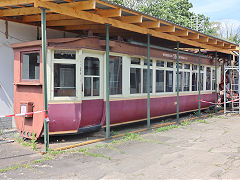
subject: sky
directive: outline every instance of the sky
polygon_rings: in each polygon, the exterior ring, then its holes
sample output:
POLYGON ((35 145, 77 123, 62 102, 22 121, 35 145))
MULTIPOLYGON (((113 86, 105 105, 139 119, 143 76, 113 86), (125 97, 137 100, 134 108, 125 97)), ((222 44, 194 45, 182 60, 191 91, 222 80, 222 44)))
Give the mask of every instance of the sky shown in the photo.
POLYGON ((236 24, 238 27, 240 24, 240 0, 188 0, 193 4, 193 8, 190 10, 193 12, 203 14, 208 17, 210 17, 210 21, 229 22, 236 24))

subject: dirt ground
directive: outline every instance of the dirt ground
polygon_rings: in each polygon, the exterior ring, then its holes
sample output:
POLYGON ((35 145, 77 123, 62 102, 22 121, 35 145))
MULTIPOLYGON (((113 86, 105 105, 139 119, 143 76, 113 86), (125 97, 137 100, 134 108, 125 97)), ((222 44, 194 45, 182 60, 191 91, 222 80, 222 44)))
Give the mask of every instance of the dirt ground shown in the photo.
POLYGON ((207 119, 190 123, 184 123, 177 127, 173 126, 171 128, 161 128, 139 134, 129 134, 121 138, 92 144, 82 147, 71 149, 67 151, 57 152, 53 151, 49 154, 43 156, 38 153, 14 143, 0 145, 0 150, 2 158, 0 158, 0 179, 94 179, 190 179, 229 179, 240 178, 240 117, 236 115, 220 115, 207 118, 207 119), (15 153, 22 156, 13 157, 9 147, 14 147, 19 150, 15 153), (19 161, 18 165, 12 165, 19 161))

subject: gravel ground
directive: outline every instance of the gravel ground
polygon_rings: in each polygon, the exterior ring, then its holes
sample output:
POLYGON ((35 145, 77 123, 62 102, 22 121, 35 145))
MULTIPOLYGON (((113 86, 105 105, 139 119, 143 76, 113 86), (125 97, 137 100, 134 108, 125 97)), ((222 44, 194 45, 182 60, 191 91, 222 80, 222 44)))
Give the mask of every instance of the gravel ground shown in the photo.
MULTIPOLYGON (((158 129, 160 132, 152 131, 148 131, 141 134, 131 134, 117 140, 101 142, 59 153, 53 151, 51 155, 40 156, 36 155, 32 155, 32 159, 29 159, 28 164, 22 162, 19 166, 8 170, 0 170, 0 178, 11 179, 101 179, 229 179, 240 178, 240 135, 239 131, 240 127, 240 116, 230 114, 226 116, 222 115, 217 116, 213 116, 204 120, 191 123, 185 123, 177 128, 169 129, 158 129), (39 161, 32 161, 40 158, 44 158, 39 161)), ((8 164, 6 160, 4 165, 8 164)))

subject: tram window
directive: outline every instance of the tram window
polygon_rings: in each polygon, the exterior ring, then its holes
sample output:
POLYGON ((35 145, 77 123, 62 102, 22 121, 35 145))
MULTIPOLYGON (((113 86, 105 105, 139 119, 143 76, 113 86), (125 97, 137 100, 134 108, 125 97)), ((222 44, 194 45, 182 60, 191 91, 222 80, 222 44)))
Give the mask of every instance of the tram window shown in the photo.
POLYGON ((203 81, 204 73, 200 73, 200 90, 203 90, 203 81))
POLYGON ((140 58, 132 57, 131 58, 131 64, 136 64, 140 65, 141 59, 140 58))
MULTIPOLYGON (((144 59, 144 65, 147 65, 148 60, 146 59, 144 59)), ((150 58, 150 66, 152 66, 152 60, 150 58)))
POLYGON ((215 74, 215 70, 213 68, 212 73, 212 90, 215 90, 216 85, 215 74))
POLYGON ((172 68, 173 68, 173 62, 167 62, 167 67, 172 68))
MULTIPOLYGON (((179 91, 182 91, 183 79, 183 72, 179 72, 179 91)), ((177 72, 176 74, 176 92, 177 90, 177 72)))
POLYGON ((192 65, 192 70, 197 70, 197 65, 192 65))
POLYGON ((130 93, 132 94, 141 93, 141 69, 139 68, 130 68, 130 93))
MULTIPOLYGON (((179 63, 179 69, 182 69, 182 63, 179 63)), ((176 63, 176 67, 177 69, 177 65, 176 63)))
POLYGON ((194 72, 192 74, 192 91, 197 91, 198 75, 198 73, 194 72))
POLYGON ((184 69, 190 69, 190 64, 184 64, 184 69))
POLYGON ((200 66, 200 70, 203 71, 204 70, 204 66, 200 66))
POLYGON ((206 69, 206 90, 211 90, 211 69, 212 68, 208 67, 206 69))
MULTIPOLYGON (((143 93, 147 93, 147 69, 143 69, 143 93)), ((152 79, 153 81, 152 74, 152 69, 150 69, 150 93, 152 93, 152 79)))
POLYGON ((173 92, 173 71, 166 71, 166 92, 173 92))
POLYGON ((190 89, 190 72, 184 72, 184 83, 183 84, 184 88, 183 86, 184 90, 185 91, 189 91, 190 89))
POLYGON ((54 59, 68 59, 72 60, 70 59, 75 60, 76 58, 76 51, 68 50, 54 50, 54 59))
POLYGON ((86 57, 84 60, 84 96, 99 96, 100 92, 99 93, 100 87, 100 78, 99 69, 100 63, 98 58, 92 57, 86 57))
POLYGON ((29 80, 39 80, 40 63, 40 53, 38 52, 33 52, 31 53, 26 53, 22 54, 22 79, 29 80))
POLYGON ((157 60, 156 62, 156 66, 160 67, 164 67, 164 61, 157 60))
POLYGON ((54 64, 54 96, 76 96, 76 65, 74 64, 56 64, 58 63, 54 64))
POLYGON ((156 70, 156 92, 164 92, 164 70, 156 70))
POLYGON ((116 56, 110 56, 109 61, 109 71, 110 87, 110 95, 122 94, 122 57, 116 56))

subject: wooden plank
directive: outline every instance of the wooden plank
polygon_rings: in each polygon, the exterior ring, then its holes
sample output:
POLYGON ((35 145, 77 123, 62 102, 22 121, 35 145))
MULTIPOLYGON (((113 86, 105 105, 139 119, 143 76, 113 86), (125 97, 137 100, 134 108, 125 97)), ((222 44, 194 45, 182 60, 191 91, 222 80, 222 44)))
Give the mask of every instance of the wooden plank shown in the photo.
POLYGON ((40 14, 41 12, 41 10, 37 8, 33 7, 29 7, 25 8, 20 8, 10 9, 4 10, 0 10, 0 16, 14 16, 27 15, 36 14, 40 14))
POLYGON ((221 41, 217 41, 217 46, 221 47, 225 47, 224 46, 225 43, 221 41))
POLYGON ((224 48, 229 49, 231 49, 231 44, 226 44, 225 42, 224 47, 224 48))
MULTIPOLYGON (((48 13, 46 16, 46 20, 49 21, 62 20, 73 19, 77 19, 79 18, 75 18, 73 17, 60 14, 52 14, 48 13)), ((41 21, 41 15, 33 15, 31 16, 23 16, 22 18, 22 22, 37 22, 41 21)))
POLYGON ((107 23, 112 25, 114 27, 131 31, 143 34, 150 34, 153 36, 173 41, 179 41, 180 43, 184 43, 192 46, 204 48, 209 49, 213 51, 217 51, 225 53, 230 53, 229 51, 222 48, 217 47, 208 45, 204 43, 201 43, 187 39, 182 38, 177 36, 165 33, 164 33, 143 27, 135 25, 136 24, 130 24, 113 19, 109 18, 102 17, 96 14, 91 13, 86 11, 74 11, 73 8, 53 3, 49 2, 41 2, 37 1, 34 6, 40 7, 47 8, 57 13, 63 14, 74 17, 91 21, 98 23, 103 24, 107 23))
POLYGON ((53 26, 72 26, 81 25, 85 25, 94 24, 94 23, 89 21, 78 19, 71 19, 69 20, 61 20, 55 21, 57 20, 53 21, 47 21, 47 23, 46 23, 48 27, 53 26))
MULTIPOLYGON (((9 6, 15 6, 23 4, 33 4, 35 0, 1 0, 0 3, 0 7, 9 6)), ((49 1, 53 1, 51 0, 42 0, 40 1, 45 1, 45 2, 49 1)))
POLYGON ((169 33, 174 35, 177 36, 188 36, 188 30, 178 30, 172 33, 169 33))
POLYGON ((146 22, 142 22, 141 24, 138 24, 143 27, 150 28, 159 28, 160 26, 160 21, 144 21, 146 22))
POLYGON ((122 9, 120 8, 116 8, 118 9, 99 9, 95 12, 98 14, 102 16, 103 17, 121 17, 122 9))
POLYGON ((206 43, 210 40, 209 39, 208 37, 199 36, 201 37, 195 41, 206 43))
POLYGON ((199 39, 199 34, 197 33, 193 34, 189 34, 188 37, 190 39, 194 39, 192 40, 199 39))
POLYGON ((208 39, 210 40, 206 43, 212 45, 216 45, 217 44, 217 40, 215 39, 208 39))
POLYGON ((103 25, 96 24, 94 25, 85 25, 71 26, 67 26, 63 29, 67 31, 72 30, 70 31, 75 30, 88 30, 101 29, 105 30, 105 26, 103 25))
POLYGON ((142 23, 142 20, 143 16, 141 15, 137 15, 139 16, 123 16, 121 17, 121 21, 125 23, 142 23))
POLYGON ((160 26, 160 28, 154 30, 156 30, 162 32, 175 32, 176 26, 160 26))

